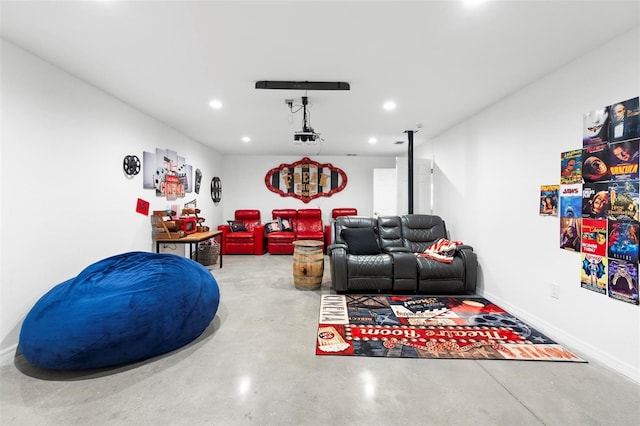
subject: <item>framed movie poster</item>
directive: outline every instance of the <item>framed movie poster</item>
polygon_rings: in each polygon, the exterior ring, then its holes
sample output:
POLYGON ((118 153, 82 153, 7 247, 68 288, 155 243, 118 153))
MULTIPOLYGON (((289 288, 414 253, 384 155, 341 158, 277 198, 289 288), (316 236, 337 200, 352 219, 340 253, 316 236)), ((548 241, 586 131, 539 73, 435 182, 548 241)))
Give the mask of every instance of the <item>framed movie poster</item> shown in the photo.
POLYGON ((609 140, 612 142, 632 139, 640 137, 640 106, 639 97, 630 99, 613 104, 610 108, 611 117, 610 134, 609 140))
POLYGON ((608 106, 583 114, 583 147, 594 144, 605 142, 609 141, 609 131, 610 121, 609 108, 608 106))
POLYGON ((542 185, 540 191, 540 215, 544 215, 557 216, 558 199, 559 185, 542 185))
POLYGON ((570 184, 581 183, 582 179, 582 150, 580 149, 570 151, 561 153, 561 173, 560 184, 570 184))

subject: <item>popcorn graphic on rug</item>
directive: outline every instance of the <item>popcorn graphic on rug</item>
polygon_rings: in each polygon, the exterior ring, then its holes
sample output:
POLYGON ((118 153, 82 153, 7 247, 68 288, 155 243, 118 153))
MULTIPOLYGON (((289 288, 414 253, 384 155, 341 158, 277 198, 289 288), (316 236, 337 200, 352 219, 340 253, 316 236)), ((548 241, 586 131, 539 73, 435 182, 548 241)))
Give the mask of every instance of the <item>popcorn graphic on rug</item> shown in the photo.
POLYGON ((464 244, 460 241, 450 241, 444 238, 440 238, 435 242, 422 253, 415 254, 420 257, 429 258, 438 261, 446 263, 450 263, 453 261, 456 248, 464 244))
POLYGON ((349 344, 344 341, 342 337, 333 326, 329 326, 327 327, 319 327, 318 332, 318 347, 321 351, 328 352, 338 352, 343 351, 349 347, 349 344))

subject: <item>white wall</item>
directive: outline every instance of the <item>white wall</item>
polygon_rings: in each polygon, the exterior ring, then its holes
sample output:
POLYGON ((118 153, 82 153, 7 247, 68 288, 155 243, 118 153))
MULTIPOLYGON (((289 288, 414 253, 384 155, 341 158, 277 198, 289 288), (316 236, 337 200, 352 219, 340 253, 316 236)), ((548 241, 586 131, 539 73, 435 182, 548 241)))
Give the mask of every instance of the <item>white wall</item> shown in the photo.
POLYGON ((435 212, 445 218, 452 237, 474 246, 481 265, 481 288, 489 299, 529 321, 542 331, 570 347, 640 382, 640 307, 617 301, 580 287, 580 254, 559 249, 559 218, 538 216, 540 184, 559 184, 560 153, 582 147, 582 114, 603 106, 640 95, 640 30, 635 30, 597 49, 503 100, 431 141, 416 151, 419 157, 435 156, 435 212), (551 298, 551 283, 560 285, 560 299, 551 298))
POLYGON ((221 157, 215 152, 63 71, 44 62, 12 44, 2 41, 2 62, 1 198, 2 202, 0 284, 0 351, 6 351, 16 344, 22 320, 35 301, 54 285, 74 276, 91 263, 118 253, 137 250, 153 251, 150 218, 135 212, 137 198, 151 201, 151 210, 165 208, 168 203, 155 195, 155 190, 142 189, 142 174, 128 180, 121 166, 125 155, 137 155, 141 160, 143 151, 155 152, 156 148, 175 150, 190 165, 203 171, 203 189, 198 197, 194 192, 175 202, 181 203, 196 198, 208 225, 218 224, 222 219, 221 206, 214 206, 208 188, 211 178, 222 173, 221 157))
POLYGON ((283 197, 268 190, 264 182, 264 178, 268 171, 282 164, 288 164, 301 160, 301 156, 225 156, 224 165, 223 194, 222 199, 224 204, 223 211, 225 220, 232 219, 236 209, 260 209, 263 222, 272 218, 272 209, 287 208, 299 209, 304 208, 320 208, 323 212, 323 222, 328 223, 333 208, 342 207, 356 207, 360 215, 373 215, 373 168, 395 167, 395 157, 308 156, 312 160, 323 164, 329 163, 345 172, 347 176, 347 184, 344 190, 329 197, 319 197, 307 203, 292 197, 283 197))
MULTIPOLYGON (((150 210, 158 210, 196 198, 208 225, 213 228, 231 218, 236 208, 260 208, 264 218, 270 218, 273 208, 322 208, 327 222, 333 207, 357 207, 361 214, 372 215, 373 168, 394 166, 394 157, 341 157, 311 156, 312 160, 331 164, 344 170, 348 177, 347 188, 331 197, 322 197, 306 204, 294 198, 284 198, 267 190, 263 180, 267 171, 283 163, 298 161, 301 157, 230 156, 223 158, 215 152, 77 78, 10 43, 2 41, 2 59, 1 208, 0 285, 0 353, 9 353, 17 342, 22 319, 37 300, 53 286, 76 275, 86 266, 105 257, 132 250, 153 251, 150 218, 135 212, 136 200, 140 198, 151 202, 150 210), (156 148, 174 150, 195 168, 201 168, 203 176, 200 194, 188 193, 184 198, 171 202, 155 195, 155 190, 142 189, 142 173, 129 180, 121 170, 124 155, 137 155, 142 161, 143 151, 154 152, 156 148), (212 176, 221 176, 223 188, 221 204, 214 205, 208 192, 212 176)), ((182 246, 178 246, 177 254, 183 254, 182 246)))

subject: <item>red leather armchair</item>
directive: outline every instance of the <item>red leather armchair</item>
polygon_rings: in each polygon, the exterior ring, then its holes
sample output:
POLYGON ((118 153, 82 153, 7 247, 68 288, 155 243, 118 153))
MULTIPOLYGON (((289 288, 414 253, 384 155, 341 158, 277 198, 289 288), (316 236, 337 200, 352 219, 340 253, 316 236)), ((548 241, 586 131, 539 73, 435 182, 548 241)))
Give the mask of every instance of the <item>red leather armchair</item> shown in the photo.
POLYGON ((264 226, 261 222, 260 214, 260 210, 236 210, 234 216, 235 220, 244 224, 246 231, 238 231, 232 232, 229 225, 219 225, 217 229, 222 231, 222 245, 221 249, 223 255, 232 254, 246 254, 263 255, 265 251, 264 242, 264 226))
MULTIPOLYGON (((356 208, 333 208, 331 216, 331 222, 335 221, 336 218, 342 216, 354 216, 358 214, 356 208)), ((331 243, 332 239, 331 232, 332 224, 330 223, 326 225, 324 230, 325 238, 325 250, 331 243)))
POLYGON ((321 209, 299 209, 298 212, 297 220, 294 226, 296 236, 296 240, 316 240, 324 243, 324 235, 322 219, 322 213, 321 209))
POLYGON ((274 209, 272 212, 272 220, 283 219, 287 219, 294 229, 291 231, 277 231, 266 233, 267 247, 268 254, 293 254, 294 248, 293 243, 296 239, 295 230, 295 224, 297 217, 297 211, 294 209, 274 209))

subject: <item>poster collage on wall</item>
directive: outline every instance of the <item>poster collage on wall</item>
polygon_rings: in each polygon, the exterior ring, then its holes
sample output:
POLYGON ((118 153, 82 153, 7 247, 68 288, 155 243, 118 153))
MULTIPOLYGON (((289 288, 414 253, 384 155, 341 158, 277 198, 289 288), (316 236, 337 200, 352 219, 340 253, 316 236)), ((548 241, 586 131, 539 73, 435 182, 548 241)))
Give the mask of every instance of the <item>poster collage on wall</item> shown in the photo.
POLYGON ((540 198, 540 215, 560 216, 560 249, 578 252, 581 256, 581 287, 627 303, 639 305, 638 276, 640 227, 639 155, 640 151, 640 111, 639 98, 635 97, 583 114, 583 135, 582 148, 561 153, 560 185, 541 185, 540 198))

